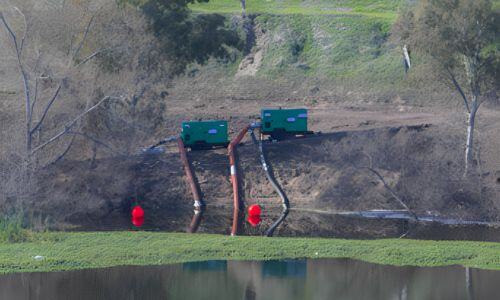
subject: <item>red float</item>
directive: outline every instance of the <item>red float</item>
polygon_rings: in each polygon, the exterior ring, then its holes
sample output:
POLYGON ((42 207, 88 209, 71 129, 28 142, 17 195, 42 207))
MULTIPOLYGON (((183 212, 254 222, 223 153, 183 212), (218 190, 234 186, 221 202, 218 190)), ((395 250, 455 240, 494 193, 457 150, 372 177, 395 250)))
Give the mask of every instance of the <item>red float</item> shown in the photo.
POLYGON ((255 227, 260 224, 260 223, 262 220, 260 216, 259 215, 255 215, 253 216, 249 216, 247 220, 249 224, 253 227, 255 227))
POLYGON ((141 227, 144 223, 144 217, 137 218, 133 217, 132 218, 132 224, 137 227, 141 227))
POLYGON ((135 218, 144 218, 144 211, 141 206, 137 205, 132 209, 132 217, 135 218))
POLYGON ((249 216, 258 216, 260 217, 262 211, 260 206, 256 204, 252 205, 251 204, 248 208, 248 212, 249 216))

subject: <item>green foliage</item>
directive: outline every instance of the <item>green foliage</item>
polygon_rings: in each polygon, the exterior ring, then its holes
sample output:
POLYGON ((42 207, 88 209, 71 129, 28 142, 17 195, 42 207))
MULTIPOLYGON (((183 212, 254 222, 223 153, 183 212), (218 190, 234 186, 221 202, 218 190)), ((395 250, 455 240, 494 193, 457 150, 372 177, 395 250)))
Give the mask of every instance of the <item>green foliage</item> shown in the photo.
POLYGON ((211 57, 222 59, 226 58, 230 56, 229 48, 233 47, 238 49, 242 49, 243 43, 236 31, 229 29, 225 26, 225 17, 219 14, 201 15, 192 15, 188 5, 194 3, 208 2, 208 0, 146 0, 133 3, 140 6, 149 23, 149 28, 154 34, 158 41, 160 48, 160 54, 164 55, 173 65, 172 69, 174 74, 181 73, 189 63, 196 62, 200 64, 204 63, 211 57))
POLYGON ((46 229, 47 227, 47 218, 44 222, 34 216, 26 217, 22 211, 21 212, 17 212, 6 215, 0 216, 0 244, 22 244, 30 242, 42 242, 46 241, 51 242, 55 242, 59 240, 59 236, 50 234, 46 229))
POLYGON ((353 16, 326 16, 282 15, 278 16, 270 15, 261 15, 256 18, 256 23, 263 28, 271 41, 266 50, 258 75, 274 78, 300 76, 304 76, 320 78, 358 80, 365 85, 378 85, 382 82, 393 84, 403 79, 403 69, 401 65, 401 54, 388 41, 392 23, 385 19, 377 18, 353 16))
MULTIPOLYGON (((485 58, 485 74, 488 74, 490 79, 493 81, 489 83, 491 84, 496 91, 500 90, 500 79, 499 81, 500 75, 500 38, 497 38, 495 42, 483 48, 481 53, 481 57, 485 58)), ((500 19, 500 14, 497 14, 497 19, 500 19)), ((498 30, 496 34, 499 34, 498 30)))
MULTIPOLYGON (((279 1, 253 0, 247 2, 247 14, 256 14, 256 24, 264 27, 272 42, 264 50, 264 59, 256 76, 264 76, 271 80, 280 80, 284 78, 318 78, 351 83, 357 88, 368 88, 372 92, 391 93, 409 91, 420 85, 430 89, 436 78, 430 71, 428 54, 413 52, 412 58, 415 63, 411 73, 405 76, 402 60, 401 44, 392 33, 408 32, 399 28, 392 29, 400 11, 414 10, 414 5, 421 0, 285 0, 279 1), (302 52, 290 50, 303 45, 302 52)), ((189 6, 192 10, 199 13, 212 13, 241 14, 240 1, 230 0, 211 0, 206 3, 196 3, 189 6)), ((500 0, 494 0, 493 7, 500 8, 500 0)), ((491 68, 494 63, 486 65, 491 68)))
POLYGON ((29 237, 29 231, 24 227, 22 214, 16 214, 12 216, 0 216, 0 242, 8 242, 10 243, 23 242, 27 241, 29 237))
MULTIPOLYGON (((257 0, 247 1, 247 14, 258 14, 287 15, 291 14, 312 15, 361 15, 391 19, 395 18, 398 7, 404 0, 285 0, 279 1, 257 0)), ((240 2, 236 0, 211 0, 210 2, 204 3, 197 3, 190 6, 195 12, 212 13, 241 14, 240 2)))
POLYGON ((474 95, 482 88, 491 88, 491 83, 498 85, 498 70, 495 70, 495 64, 500 54, 497 47, 493 46, 500 41, 500 13, 494 9, 491 0, 421 0, 414 6, 408 7, 402 14, 398 22, 401 29, 401 37, 409 43, 411 47, 436 59, 446 70, 461 69, 461 73, 467 78, 467 84, 474 95))
POLYGON ((451 0, 422 0, 416 8, 416 12, 408 15, 409 19, 413 19, 415 31, 411 34, 415 36, 416 41, 415 46, 419 46, 434 55, 447 58, 459 53, 471 57, 477 54, 482 49, 493 42, 498 38, 499 21, 492 9, 492 3, 488 0, 463 0, 459 1, 451 0))
POLYGON ((397 239, 375 240, 353 240, 310 238, 274 238, 252 237, 233 237, 218 235, 169 233, 135 232, 59 233, 46 233, 35 242, 19 244, 0 244, 0 273, 40 271, 53 271, 126 265, 152 265, 216 259, 245 260, 260 260, 306 258, 350 258, 383 264, 425 266, 462 265, 480 268, 500 270, 500 243, 456 241, 430 241, 397 239), (46 258, 37 262, 32 258, 38 254, 46 258))

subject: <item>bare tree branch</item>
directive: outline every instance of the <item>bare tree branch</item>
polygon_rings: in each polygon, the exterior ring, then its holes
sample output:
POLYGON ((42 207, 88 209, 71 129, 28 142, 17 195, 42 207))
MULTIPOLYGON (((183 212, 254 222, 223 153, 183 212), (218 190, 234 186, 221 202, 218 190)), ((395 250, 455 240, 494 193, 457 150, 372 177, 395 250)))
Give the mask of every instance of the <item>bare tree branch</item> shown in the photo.
POLYGON ((33 111, 37 101, 38 89, 39 79, 38 75, 35 79, 35 90, 33 96, 34 98, 31 104, 31 113, 29 117, 30 119, 30 125, 32 121, 32 119, 33 111))
POLYGON ((4 13, 0 11, 0 19, 3 23, 14 42, 15 43, 15 47, 16 51, 18 50, 17 43, 17 38, 15 34, 6 20, 3 14, 4 13))
POLYGON ((464 104, 468 113, 470 113, 470 109, 468 101, 466 96, 451 70, 447 67, 445 68, 451 79, 455 87, 462 97, 464 102, 464 104))
POLYGON ((373 168, 373 160, 371 156, 364 152, 362 152, 363 155, 368 158, 369 162, 369 166, 358 167, 354 166, 357 168, 363 168, 368 170, 374 174, 382 183, 387 190, 389 191, 393 198, 409 212, 412 216, 414 220, 418 220, 418 218, 416 215, 393 190, 387 183, 384 178, 378 171, 373 168))
MULTIPOLYGON (((30 130, 30 134, 33 134, 42 124, 48 112, 53 104, 57 98, 62 87, 62 81, 66 79, 68 77, 64 77, 61 81, 61 82, 58 86, 53 96, 46 106, 43 112, 43 114, 41 118, 34 127, 30 130)), ((93 54, 84 59, 84 61, 83 61, 76 66, 75 65, 75 69, 84 64, 100 53, 109 49, 103 49, 93 53, 93 54)), ((35 104, 36 99, 36 95, 34 100, 32 106, 32 111, 35 104)), ((38 81, 36 81, 36 89, 38 85, 38 81)), ((32 117, 31 116, 30 119, 30 123, 32 119, 32 117)), ((36 94, 36 90, 35 93, 36 94)))
POLYGON ((94 142, 95 144, 100 145, 107 149, 111 152, 115 154, 126 155, 126 153, 113 149, 114 148, 104 142, 87 134, 82 132, 68 131, 67 134, 70 134, 75 136, 78 135, 86 138, 94 142))
POLYGON ((98 107, 104 102, 107 100, 112 99, 122 99, 117 97, 105 96, 98 102, 93 106, 88 109, 79 115, 74 119, 66 124, 64 130, 63 130, 42 144, 38 146, 31 151, 31 155, 43 148, 55 141, 57 140, 68 132, 76 123, 76 122, 89 113, 98 107))
POLYGON ((73 56, 73 59, 75 59, 79 54, 84 44, 90 30, 90 28, 97 14, 100 10, 97 10, 97 11, 90 19, 85 29, 82 39, 78 45, 73 56))
POLYGON ((72 146, 75 140, 76 136, 77 135, 73 135, 70 142, 63 153, 56 158, 55 160, 48 164, 49 165, 57 163, 59 161, 68 153, 72 146))
POLYGON ((387 183, 384 178, 379 172, 374 169, 370 167, 366 167, 366 169, 367 169, 377 176, 384 186, 399 203, 408 211, 413 215, 413 214, 410 209, 392 189, 387 183))
POLYGON ((38 55, 33 72, 34 75, 35 73, 35 90, 33 95, 33 98, 31 106, 31 115, 29 116, 30 120, 30 126, 31 128, 32 117, 34 109, 35 106, 38 98, 38 81, 40 78, 36 75, 38 70, 39 65, 41 58, 41 54, 38 50, 38 55))
POLYGON ((482 104, 488 100, 492 100, 490 99, 492 98, 487 95, 482 95, 484 96, 478 97, 478 103, 477 107, 479 108, 482 104))
POLYGON ((42 124, 47 115, 48 112, 57 98, 61 89, 62 85, 62 83, 60 83, 51 99, 47 104, 42 114, 42 116, 35 126, 30 130, 30 134, 33 134, 42 124))
POLYGON ((113 48, 103 48, 105 49, 101 49, 97 51, 96 51, 83 59, 80 63, 75 66, 74 68, 78 68, 82 65, 86 63, 98 55, 104 52, 113 50, 113 48))
MULTIPOLYGON (((21 53, 20 48, 18 44, 17 37, 16 35, 5 18, 2 12, 0 12, 0 19, 6 28, 10 35, 12 39, 15 48, 18 66, 20 70, 21 76, 23 81, 25 97, 26 122, 26 144, 27 152, 31 151, 31 142, 30 127, 31 109, 30 92, 28 80, 28 76, 24 68, 21 57, 21 53)), ((22 14, 23 18, 25 16, 22 14)))
POLYGON ((15 7, 13 7, 23 18, 25 27, 24 28, 23 36, 21 40, 20 49, 19 49, 21 54, 22 52, 26 36, 28 29, 28 27, 25 15, 23 14, 19 8, 15 7))

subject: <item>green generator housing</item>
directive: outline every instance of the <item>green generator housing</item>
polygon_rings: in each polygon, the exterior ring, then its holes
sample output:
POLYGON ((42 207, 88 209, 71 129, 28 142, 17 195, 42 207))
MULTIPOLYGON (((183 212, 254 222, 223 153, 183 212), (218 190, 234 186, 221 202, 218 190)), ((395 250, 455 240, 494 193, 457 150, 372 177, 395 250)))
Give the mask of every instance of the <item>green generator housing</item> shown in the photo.
POLYGON ((264 134, 274 135, 283 134, 304 134, 309 133, 307 124, 308 120, 307 109, 303 108, 284 109, 280 108, 274 109, 265 108, 261 110, 261 132, 264 134))
POLYGON ((204 148, 210 148, 218 146, 226 146, 229 144, 228 137, 228 122, 225 120, 208 120, 204 121, 187 121, 182 123, 181 139, 186 147, 203 149, 204 148))

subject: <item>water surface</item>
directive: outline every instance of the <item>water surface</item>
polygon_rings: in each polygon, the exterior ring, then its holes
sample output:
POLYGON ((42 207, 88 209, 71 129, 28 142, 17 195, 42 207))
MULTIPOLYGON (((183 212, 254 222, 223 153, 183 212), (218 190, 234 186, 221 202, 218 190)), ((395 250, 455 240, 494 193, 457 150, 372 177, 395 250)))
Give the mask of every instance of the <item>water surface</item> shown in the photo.
POLYGON ((288 299, 420 299, 500 299, 500 271, 493 271, 470 269, 458 266, 427 268, 386 266, 345 259, 311 259, 305 260, 271 261, 260 262, 244 261, 209 261, 160 266, 132 267, 119 267, 65 272, 16 274, 0 276, 0 299, 45 299, 49 300, 68 299, 223 299, 288 299))

